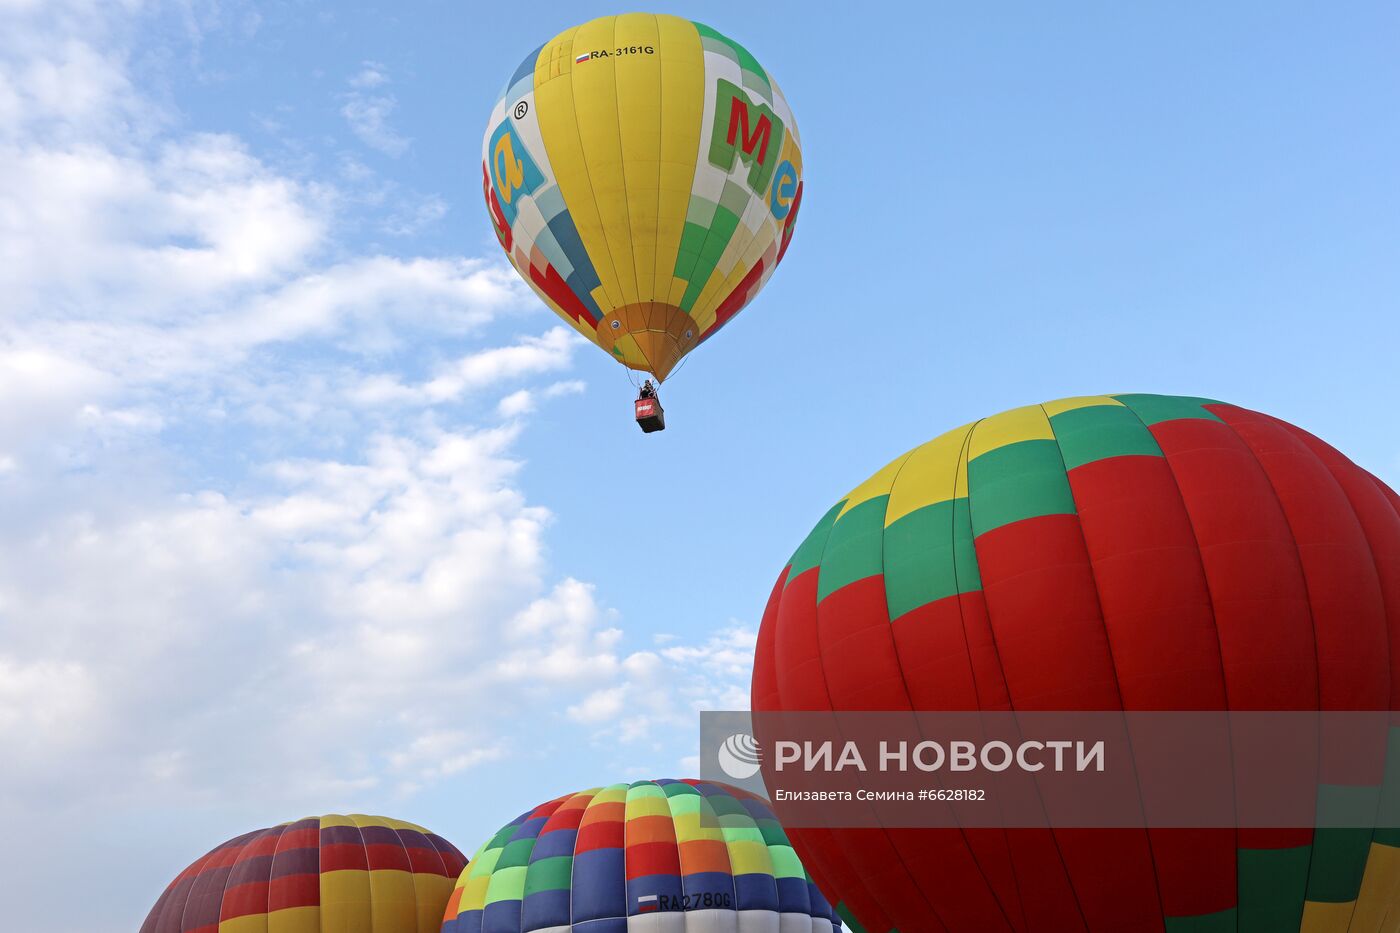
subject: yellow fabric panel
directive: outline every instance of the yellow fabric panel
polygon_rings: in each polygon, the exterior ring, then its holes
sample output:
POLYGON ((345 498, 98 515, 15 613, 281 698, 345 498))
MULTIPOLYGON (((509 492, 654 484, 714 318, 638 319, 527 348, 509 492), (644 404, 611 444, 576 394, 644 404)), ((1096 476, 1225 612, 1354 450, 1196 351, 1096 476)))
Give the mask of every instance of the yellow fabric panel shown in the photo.
POLYGON ((1049 418, 1068 411, 1097 406, 1112 406, 1123 407, 1123 403, 1108 396, 1087 396, 1062 399, 1046 403, 1041 406, 1049 418))
POLYGON ((340 870, 322 873, 320 877, 321 919, 323 929, 337 933, 376 933, 371 924, 370 901, 370 872, 361 870, 340 870))
MULTIPOLYGON (((597 252, 585 236, 584 242, 596 265, 610 255, 619 304, 630 304, 639 301, 632 251, 627 189, 624 176, 617 89, 617 73, 620 56, 603 59, 594 59, 571 69, 572 113, 575 131, 581 143, 580 151, 585 163, 583 173, 588 181, 607 247, 607 253, 597 252)), ((573 39, 576 55, 591 50, 616 50, 615 35, 618 16, 598 18, 579 27, 573 39)), ((564 176, 550 149, 549 153, 567 204, 574 204, 571 190, 564 187, 564 176)), ((548 116, 541 101, 540 116, 548 116)))
MULTIPOLYGON (((639 300, 653 300, 655 296, 657 235, 659 212, 658 181, 660 169, 662 106, 661 61, 659 54, 634 54, 629 52, 614 59, 616 87, 616 106, 622 157, 632 263, 639 300)), ((632 13, 618 16, 615 25, 615 48, 623 51, 649 46, 655 49, 659 40, 656 17, 651 14, 632 13)))
MULTIPOLYGON (((221 921, 218 926, 218 933, 269 933, 268 914, 264 913, 259 913, 221 921)), ((305 911, 307 908, 298 908, 305 911)))
POLYGON ((901 474, 891 490, 885 518, 887 526, 915 510, 939 502, 968 496, 966 460, 961 456, 974 424, 970 423, 939 436, 912 451, 908 456, 908 470, 901 474))
POLYGON ((656 15, 661 85, 661 146, 659 172, 659 192, 655 258, 654 299, 677 304, 687 284, 673 275, 694 180, 703 119, 705 78, 703 51, 697 30, 690 21, 670 15, 656 15))
POLYGON ((412 872, 392 869, 377 869, 369 872, 372 929, 377 933, 403 933, 416 928, 418 921, 417 898, 412 872))
POLYGON ((267 914, 267 933, 321 933, 322 929, 319 906, 303 906, 282 909, 267 914))
POLYGON ((618 339, 614 345, 618 353, 617 358, 623 361, 629 368, 649 371, 649 364, 633 336, 629 334, 618 339))
POLYGON ((415 892, 415 906, 417 917, 417 933, 439 933, 444 919, 444 910, 455 884, 455 880, 443 876, 420 872, 412 875, 415 892))
POLYGON ((704 840, 723 841, 723 834, 712 808, 702 804, 702 810, 695 812, 673 812, 672 816, 678 841, 682 842, 704 840))
POLYGON ((838 520, 854 507, 879 496, 889 494, 898 474, 912 453, 907 453, 888 464, 858 486, 847 495, 841 511, 837 516, 838 520))
POLYGON ((357 825, 351 816, 336 814, 319 816, 320 826, 322 829, 330 827, 352 827, 357 825))
POLYGON ((567 74, 573 63, 572 40, 577 27, 571 27, 557 35, 542 47, 536 61, 535 90, 545 81, 567 74))
POLYGON ((1355 903, 1351 901, 1341 903, 1306 901, 1302 919, 1298 933, 1346 933, 1350 929, 1355 903))
POLYGON ((376 825, 382 825, 397 831, 404 830, 419 832, 426 835, 429 831, 419 825, 388 817, 374 817, 378 821, 376 825))
POLYGON ((766 844, 760 841, 739 840, 729 842, 728 847, 733 875, 752 874, 773 875, 772 859, 766 844))
POLYGON ((610 785, 598 791, 589 802, 589 806, 607 803, 624 803, 629 789, 629 785, 610 785))
POLYGON ((464 887, 464 891, 459 903, 459 914, 471 910, 478 910, 484 908, 490 881, 490 873, 469 877, 464 887))
POLYGON ((971 439, 968 460, 974 459, 982 454, 1016 442, 1039 439, 1053 440, 1054 436, 1046 413, 1039 405, 1018 408, 984 419, 976 424, 971 439))
MULTIPOLYGON (((603 48, 607 45, 587 45, 588 37, 579 38, 580 26, 563 32, 545 48, 537 60, 535 78, 536 113, 546 152, 558 185, 586 251, 591 258, 600 280, 602 295, 596 289, 593 296, 604 309, 622 303, 622 290, 616 274, 576 120, 573 81, 573 48, 579 48, 580 52, 603 48)), ((584 70, 602 68, 611 76, 611 66, 604 60, 591 60, 580 67, 584 70)), ((616 119, 614 114, 612 125, 616 140, 616 119)), ((610 31, 611 17, 592 23, 608 22, 610 31)))
POLYGON ((1375 843, 1371 843, 1362 884, 1352 920, 1352 929, 1358 933, 1400 933, 1400 849, 1375 843))
POLYGON ((670 817, 670 809, 667 798, 663 795, 634 795, 628 797, 625 810, 625 819, 630 820, 641 817, 656 816, 670 817))

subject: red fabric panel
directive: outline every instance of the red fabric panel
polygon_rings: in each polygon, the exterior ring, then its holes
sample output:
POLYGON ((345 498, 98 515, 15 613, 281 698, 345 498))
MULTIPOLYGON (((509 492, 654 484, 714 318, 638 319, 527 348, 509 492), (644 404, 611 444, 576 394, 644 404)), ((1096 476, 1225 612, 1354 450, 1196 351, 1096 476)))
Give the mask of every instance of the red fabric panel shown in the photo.
MULTIPOLYGON (((1294 537, 1304 574, 1314 626, 1321 710, 1385 710, 1390 691, 1389 652, 1384 600, 1369 544, 1344 492, 1323 463, 1298 438, 1267 417, 1235 406, 1211 406, 1250 448, 1272 484, 1294 537)), ((1345 769, 1346 773, 1329 773, 1325 766, 1320 779, 1327 783, 1381 784, 1384 758, 1377 756, 1369 770, 1359 767, 1345 769)), ((1376 736, 1382 748, 1384 736, 1376 736)))
POLYGON ((1276 419, 1270 420, 1300 440, 1327 468, 1342 489, 1365 535, 1385 607, 1390 675, 1387 709, 1400 709, 1400 518, 1387 495, 1388 489, 1375 478, 1354 464, 1334 448, 1305 431, 1276 419))
MULTIPOLYGON (((868 886, 880 897, 899 930, 916 929, 921 919, 936 915, 950 930, 975 929, 988 932, 1010 929, 1009 921, 960 832, 952 831, 892 834, 882 831, 883 841, 871 838, 871 846, 899 863, 879 871, 868 886)), ((912 709, 888 613, 883 576, 860 579, 827 596, 817 607, 818 628, 825 678, 833 707, 845 710, 895 711, 912 709)))
POLYGON ((219 921, 234 919, 239 917, 264 914, 268 909, 269 881, 264 880, 247 883, 230 888, 223 894, 219 921))
MULTIPOLYGON (((1191 524, 1166 459, 1152 456, 1120 456, 1085 464, 1068 473, 1096 585, 1124 709, 1141 710, 1218 710, 1226 708, 1223 672, 1210 594, 1191 524)), ((1165 916, 1180 917, 1218 912, 1236 906, 1236 832, 1231 829, 1204 830, 1151 830, 1149 836, 1165 916)))
POLYGON ((330 843, 322 846, 320 852, 321 873, 342 870, 369 870, 369 865, 364 844, 339 843, 330 843))
MULTIPOLYGON (((830 708, 818 654, 816 631, 816 572, 815 568, 788 581, 789 567, 783 573, 770 598, 758 640, 753 698, 755 710, 825 710, 830 708), (791 673, 796 663, 803 663, 806 669, 797 677, 791 673)), ((893 927, 879 903, 858 878, 847 856, 847 842, 828 829, 810 828, 789 831, 790 842, 814 878, 826 878, 833 887, 822 889, 834 906, 842 902, 874 933, 883 933, 893 927)))
POLYGON ((625 850, 625 878, 630 880, 651 875, 679 876, 681 872, 677 843, 649 842, 627 846, 625 850))
POLYGON ((320 906, 320 886, 319 819, 310 819, 293 825, 280 836, 273 859, 268 899, 268 912, 291 907, 320 906))
MULTIPOLYGON (((989 615, 1012 706, 1019 710, 1100 710, 1120 708, 1117 681, 1088 555, 1077 515, 1051 515, 1015 522, 980 535, 974 542, 989 615)), ((1142 831, 1075 830, 1054 830, 1054 839, 1073 887, 1083 919, 1090 930, 1161 930, 1162 913, 1147 835, 1142 831)))
MULTIPOLYGON (((1196 419, 1182 419, 1158 423, 1149 428, 1166 456, 1193 527, 1210 590, 1220 646, 1229 710, 1306 710, 1318 708, 1316 661, 1311 613, 1296 545, 1269 479, 1242 440, 1225 423, 1196 419)), ((1239 832, 1239 846, 1252 849, 1291 847, 1310 844, 1313 833, 1308 829, 1254 830, 1239 832)))

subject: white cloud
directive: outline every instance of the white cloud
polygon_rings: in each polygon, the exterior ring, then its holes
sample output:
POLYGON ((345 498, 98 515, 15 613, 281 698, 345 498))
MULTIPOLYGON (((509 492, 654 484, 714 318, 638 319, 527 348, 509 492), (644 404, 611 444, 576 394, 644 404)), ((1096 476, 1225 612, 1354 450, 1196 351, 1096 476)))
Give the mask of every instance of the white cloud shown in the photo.
MULTIPOLYGON (((465 395, 527 377, 565 369, 571 364, 573 351, 582 344, 582 339, 565 327, 557 326, 538 337, 522 337, 515 344, 470 353, 445 366, 432 379, 410 386, 390 375, 378 374, 366 379, 353 390, 353 397, 361 404, 407 403, 428 405, 459 401, 465 395)), ((530 410, 529 396, 515 392, 510 403, 502 403, 501 413, 518 414, 530 410)), ((547 390, 547 397, 557 397, 575 391, 576 380, 553 384, 567 388, 547 390)))
POLYGON ((362 70, 350 79, 351 86, 358 88, 371 88, 380 86, 387 83, 389 79, 385 68, 382 64, 371 61, 365 61, 362 65, 362 70))
MULTIPOLYGON (((517 443, 534 407, 585 389, 569 372, 580 338, 567 328, 521 323, 513 339, 491 334, 492 323, 535 303, 504 262, 457 256, 387 256, 344 237, 346 212, 363 211, 362 230, 433 222, 441 202, 400 223, 390 208, 345 190, 347 177, 307 177, 263 158, 232 134, 178 130, 186 122, 138 88, 127 60, 141 5, 66 0, 26 5, 0 0, 0 514, 0 811, 17 834, 70 819, 89 831, 94 813, 127 827, 150 809, 226 805, 253 796, 272 815, 412 792, 518 755, 508 716, 470 716, 505 691, 515 699, 509 716, 584 723, 598 733, 638 742, 655 723, 693 727, 692 708, 731 698, 742 632, 698 647, 629 651, 620 619, 586 582, 552 571, 547 552, 552 514, 522 488, 517 443)), ((43 857, 23 866, 35 911, 59 897, 60 865, 43 857)), ((351 83, 351 98, 373 103, 389 81, 380 66, 367 62, 351 83)), ((139 885, 116 912, 144 909, 139 885)), ((90 900, 107 914, 113 889, 90 900)), ((17 921, 26 929, 51 929, 27 915, 17 921)), ((266 29, 245 15, 231 28, 266 29)))
POLYGON ((390 124, 390 118, 397 105, 397 99, 390 93, 381 90, 390 80, 384 66, 367 61, 360 71, 348 80, 352 90, 347 94, 341 112, 355 135, 368 146, 394 157, 401 156, 409 147, 412 142, 395 131, 390 124))

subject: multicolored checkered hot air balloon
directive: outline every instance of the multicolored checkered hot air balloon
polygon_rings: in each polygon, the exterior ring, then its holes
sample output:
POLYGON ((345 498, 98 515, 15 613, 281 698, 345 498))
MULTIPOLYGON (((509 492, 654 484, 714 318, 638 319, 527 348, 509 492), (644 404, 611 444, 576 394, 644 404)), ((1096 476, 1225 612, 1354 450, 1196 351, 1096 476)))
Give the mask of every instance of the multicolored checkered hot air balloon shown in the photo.
MULTIPOLYGON (((1312 434, 1264 414, 1201 398, 1121 395, 1069 399, 1009 411, 951 431, 895 460, 836 503, 799 547, 776 583, 759 635, 752 698, 754 710, 1400 710, 1400 497, 1312 434)), ((1262 931, 1400 930, 1400 834, 1390 830, 1292 829, 1115 830, 792 829, 793 844, 820 884, 867 931, 1262 931)), ((1400 799, 1394 756, 1360 786, 1319 783, 1318 805, 1345 798, 1393 813, 1400 799)))
POLYGON ((738 313, 766 283, 789 246, 802 196, 802 157, 795 119, 772 77, 743 46, 707 26, 669 15, 633 14, 603 17, 564 31, 527 56, 512 75, 492 112, 483 142, 483 182, 487 205, 498 237, 519 273, 553 310, 624 365, 664 380, 684 356, 738 313))
POLYGON ((148 915, 140 933, 435 933, 465 857, 446 840, 416 825, 380 817, 330 815, 299 820, 232 838, 193 863, 171 883, 148 915))
POLYGON ((810 881, 765 800, 716 782, 662 780, 613 785, 560 797, 519 816, 484 844, 459 879, 449 903, 441 933, 516 933, 577 930, 592 933, 736 933, 825 933, 842 928, 826 899, 810 881))

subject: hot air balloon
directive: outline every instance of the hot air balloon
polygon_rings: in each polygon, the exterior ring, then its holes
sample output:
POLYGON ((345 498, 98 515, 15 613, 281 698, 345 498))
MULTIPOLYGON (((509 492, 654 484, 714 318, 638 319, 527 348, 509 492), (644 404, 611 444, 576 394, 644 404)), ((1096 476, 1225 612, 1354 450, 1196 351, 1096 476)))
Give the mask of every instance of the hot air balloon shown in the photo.
POLYGON ((454 881, 467 859, 443 838, 412 824, 382 817, 330 815, 305 819, 247 833, 223 843, 185 869, 166 889, 142 925, 140 933, 323 933, 349 931, 380 933, 436 933, 454 881))
MULTIPOLYGON (((491 114, 483 141, 482 176, 486 203, 497 236, 517 271, 548 306, 624 366, 663 382, 684 356, 730 321, 762 288, 788 249, 802 197, 802 155, 795 119, 775 81, 744 46, 707 26, 670 15, 636 13, 602 18, 565 30, 525 57, 505 86, 491 114)), ((638 419, 653 430, 660 428, 660 404, 652 399, 638 399, 638 419)))
MULTIPOLYGON (((797 549, 775 585, 760 629, 752 696, 754 710, 1395 710, 1400 707, 1400 497, 1314 435, 1268 415, 1205 398, 1119 395, 1068 399, 1006 412, 951 431, 893 461, 835 504, 797 549)), ((1400 834, 1386 829, 873 829, 790 829, 795 848, 828 894, 863 930, 1038 931, 1394 930, 1400 919, 1400 834)), ((1319 788, 1395 812, 1397 776, 1381 762, 1368 785, 1319 788)))
POLYGON ((520 933, 571 929, 607 933, 635 930, 766 933, 825 933, 842 928, 825 899, 811 882, 765 801, 739 789, 712 782, 661 780, 612 785, 563 796, 521 814, 483 844, 459 879, 450 899, 441 933, 520 933))

